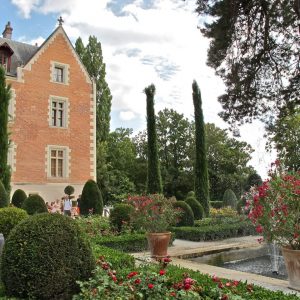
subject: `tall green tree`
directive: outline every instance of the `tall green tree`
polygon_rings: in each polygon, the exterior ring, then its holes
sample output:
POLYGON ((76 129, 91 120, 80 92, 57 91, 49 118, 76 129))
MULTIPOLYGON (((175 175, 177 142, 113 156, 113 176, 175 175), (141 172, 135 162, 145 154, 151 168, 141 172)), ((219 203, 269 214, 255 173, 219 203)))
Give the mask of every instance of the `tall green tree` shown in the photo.
POLYGON ((110 128, 110 117, 112 96, 108 85, 105 78, 106 74, 106 66, 103 60, 102 48, 100 43, 95 36, 90 36, 88 43, 85 47, 80 37, 76 40, 75 47, 77 53, 81 59, 87 70, 90 76, 95 80, 96 84, 96 103, 97 107, 96 118, 96 126, 97 130, 96 134, 97 138, 97 142, 101 142, 106 140, 108 136, 110 128))
POLYGON ((213 0, 197 0, 197 12, 208 21, 204 25, 202 33, 211 40, 208 52, 208 65, 214 68, 216 72, 223 80, 226 86, 226 93, 219 98, 224 110, 221 114, 222 118, 231 124, 249 121, 256 117, 269 122, 271 117, 276 119, 280 111, 286 108, 286 113, 299 104, 300 84, 300 70, 299 65, 300 51, 300 29, 299 25, 300 13, 300 5, 298 0, 213 0))
POLYGON ((147 181, 147 191, 149 194, 162 193, 163 191, 162 187, 162 183, 158 153, 157 139, 156 126, 155 114, 154 109, 154 103, 155 87, 152 83, 151 85, 145 88, 144 91, 146 95, 147 117, 147 125, 148 147, 148 158, 147 181))
POLYGON ((207 160, 206 151, 206 147, 205 128, 202 107, 202 103, 201 94, 200 90, 196 81, 194 80, 192 85, 193 93, 193 98, 195 118, 195 153, 196 151, 195 160, 195 165, 194 169, 195 175, 195 194, 196 198, 201 204, 205 212, 206 216, 209 216, 209 182, 207 160))
POLYGON ((8 110, 9 102, 11 97, 10 86, 6 85, 5 74, 5 70, 0 65, 0 180, 3 184, 6 191, 9 193, 10 189, 10 177, 11 175, 10 168, 7 163, 8 154, 9 146, 8 119, 8 114, 9 116, 8 110))

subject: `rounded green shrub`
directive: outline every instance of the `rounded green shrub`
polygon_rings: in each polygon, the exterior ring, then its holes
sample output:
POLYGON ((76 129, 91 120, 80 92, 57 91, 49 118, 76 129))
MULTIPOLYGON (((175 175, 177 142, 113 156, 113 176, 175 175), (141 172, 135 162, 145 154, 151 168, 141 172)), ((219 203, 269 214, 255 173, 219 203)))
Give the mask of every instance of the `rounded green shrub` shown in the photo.
POLYGON ((6 207, 0 209, 0 233, 4 234, 5 239, 7 238, 11 230, 20 222, 28 217, 28 215, 26 211, 22 209, 14 207, 6 207))
POLYGON ((195 192, 194 191, 190 191, 189 193, 188 191, 186 198, 193 197, 195 197, 195 192))
POLYGON ((174 203, 174 207, 177 208, 179 208, 181 211, 181 216, 178 218, 180 219, 176 226, 194 226, 194 216, 193 212, 191 208, 186 202, 182 201, 178 201, 174 203))
POLYGON ((92 213, 102 215, 103 211, 103 201, 101 193, 98 186, 96 182, 92 180, 88 180, 85 184, 82 191, 80 203, 80 213, 83 215, 88 215, 92 213))
POLYGON ((86 281, 90 276, 95 264, 90 245, 87 242, 75 221, 66 216, 55 214, 37 214, 25 220, 17 225, 11 232, 5 243, 2 255, 1 268, 1 278, 8 296, 13 296, 18 298, 35 299, 71 299, 72 296, 79 291, 79 287, 76 281, 86 281))
POLYGON ((9 198, 4 186, 1 180, 0 181, 0 208, 7 207, 9 204, 9 198))
POLYGON ((20 208, 21 208, 24 201, 26 200, 27 196, 25 192, 21 189, 17 189, 14 193, 12 197, 12 201, 11 201, 14 206, 20 208))
POLYGON ((48 212, 47 206, 46 206, 45 202, 41 196, 37 195, 30 195, 23 203, 22 208, 27 211, 28 214, 31 215, 35 214, 40 213, 48 212))
POLYGON ((223 207, 225 207, 229 206, 234 209, 236 209, 237 205, 237 199, 235 194, 231 189, 227 189, 224 193, 223 198, 223 207))
POLYGON ((130 225, 131 218, 130 217, 134 209, 132 205, 123 203, 119 204, 116 204, 112 210, 111 210, 109 218, 110 220, 111 225, 115 228, 120 232, 121 231, 124 224, 124 223, 130 225))
POLYGON ((65 194, 69 196, 73 194, 75 190, 73 186, 69 185, 65 187, 64 192, 65 194))
POLYGON ((195 197, 188 197, 185 201, 191 208, 193 212, 195 221, 196 220, 201 220, 204 216, 204 211, 202 205, 197 201, 195 197))

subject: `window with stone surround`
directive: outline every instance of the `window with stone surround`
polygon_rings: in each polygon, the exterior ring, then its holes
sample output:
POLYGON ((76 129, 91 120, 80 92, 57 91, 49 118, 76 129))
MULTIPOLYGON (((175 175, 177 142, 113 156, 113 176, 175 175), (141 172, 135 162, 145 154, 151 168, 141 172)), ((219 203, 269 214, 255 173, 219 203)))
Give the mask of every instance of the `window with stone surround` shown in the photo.
POLYGON ((50 96, 50 124, 48 124, 52 127, 67 128, 68 126, 68 99, 63 97, 50 96))
POLYGON ((51 61, 51 74, 50 81, 55 83, 68 85, 69 83, 69 65, 67 64, 62 63, 53 61, 51 61))
POLYGON ((67 178, 68 176, 68 158, 69 154, 68 147, 58 146, 48 146, 48 162, 47 164, 48 168, 47 172, 49 178, 67 178))

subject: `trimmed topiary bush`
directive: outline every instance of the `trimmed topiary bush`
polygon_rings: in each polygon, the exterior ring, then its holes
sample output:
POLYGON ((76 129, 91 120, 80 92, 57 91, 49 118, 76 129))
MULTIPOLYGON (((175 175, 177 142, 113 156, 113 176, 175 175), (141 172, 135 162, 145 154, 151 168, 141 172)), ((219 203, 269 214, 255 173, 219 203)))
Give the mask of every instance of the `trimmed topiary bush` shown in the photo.
POLYGON ((80 203, 80 214, 85 215, 94 214, 98 214, 102 215, 103 211, 103 201, 101 192, 96 182, 92 180, 88 180, 85 184, 82 191, 80 203))
POLYGON ((235 194, 231 189, 227 189, 224 193, 223 198, 223 207, 225 207, 229 206, 234 209, 236 209, 237 205, 237 199, 235 194))
POLYGON ((194 216, 194 220, 201 220, 204 216, 204 211, 202 205, 197 201, 195 197, 188 197, 185 201, 191 208, 193 212, 194 216))
POLYGON ((12 201, 11 201, 14 206, 20 208, 21 208, 23 203, 27 198, 27 196, 25 192, 21 189, 17 189, 14 193, 12 197, 12 201))
POLYGON ((64 192, 65 194, 69 196, 73 194, 75 190, 73 186, 69 185, 65 187, 64 192))
POLYGON ((182 201, 178 201, 174 203, 174 207, 177 208, 181 209, 182 213, 179 221, 176 225, 177 226, 194 226, 194 216, 193 212, 191 208, 186 202, 182 201))
POLYGON ((210 201, 210 207, 217 209, 219 209, 223 207, 223 201, 210 201))
POLYGON ((41 196, 37 195, 31 195, 23 202, 22 209, 26 210, 26 211, 29 215, 33 215, 34 214, 48 212, 47 206, 46 206, 45 202, 41 196))
POLYGON ((126 224, 130 225, 130 220, 131 222, 130 216, 134 209, 132 205, 131 205, 123 203, 119 204, 116 204, 111 212, 109 217, 111 225, 115 228, 120 232, 121 231, 124 224, 126 224))
POLYGON ((194 191, 190 191, 189 193, 188 191, 186 198, 193 197, 195 197, 195 192, 194 191))
POLYGON ((0 233, 3 233, 4 237, 7 238, 11 230, 20 222, 28 217, 28 215, 26 211, 22 209, 14 207, 6 207, 0 209, 0 233))
POLYGON ((71 218, 57 214, 37 214, 18 224, 11 232, 4 246, 2 257, 1 278, 8 296, 13 296, 18 298, 41 299, 71 299, 72 295, 79 291, 79 287, 76 281, 79 280, 84 281, 90 277, 95 264, 91 248, 76 223, 71 218))
POLYGON ((4 186, 2 182, 0 180, 0 208, 7 207, 9 204, 9 198, 4 186))

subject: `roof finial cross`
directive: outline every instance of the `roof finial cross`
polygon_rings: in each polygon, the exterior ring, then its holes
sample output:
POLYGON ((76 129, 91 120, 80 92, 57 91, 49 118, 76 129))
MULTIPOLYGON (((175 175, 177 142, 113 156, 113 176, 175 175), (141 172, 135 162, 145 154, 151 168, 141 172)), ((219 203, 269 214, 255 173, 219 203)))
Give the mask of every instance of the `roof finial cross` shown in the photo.
POLYGON ((56 20, 59 22, 59 26, 63 26, 62 25, 64 21, 60 15, 59 19, 56 20))

